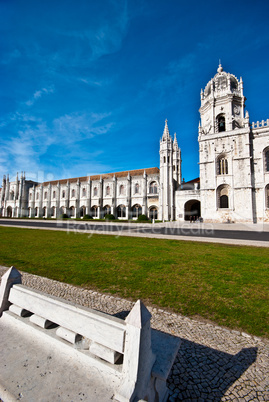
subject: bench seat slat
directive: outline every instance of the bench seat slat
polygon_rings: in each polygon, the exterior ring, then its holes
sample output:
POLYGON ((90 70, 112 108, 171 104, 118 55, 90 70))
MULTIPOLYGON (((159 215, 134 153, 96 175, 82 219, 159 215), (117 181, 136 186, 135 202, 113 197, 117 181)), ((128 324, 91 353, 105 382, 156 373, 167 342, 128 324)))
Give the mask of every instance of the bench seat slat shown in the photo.
POLYGON ((26 287, 23 285, 15 285, 10 289, 9 301, 33 313, 41 316, 63 327, 101 344, 120 353, 124 353, 125 327, 125 322, 116 318, 103 313, 74 304, 26 287))

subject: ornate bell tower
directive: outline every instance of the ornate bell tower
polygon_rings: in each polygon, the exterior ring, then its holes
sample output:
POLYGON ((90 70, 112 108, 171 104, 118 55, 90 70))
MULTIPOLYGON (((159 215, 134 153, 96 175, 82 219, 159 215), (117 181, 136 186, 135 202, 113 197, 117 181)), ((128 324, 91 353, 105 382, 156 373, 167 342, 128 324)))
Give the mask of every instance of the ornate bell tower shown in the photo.
POLYGON ((244 113, 245 99, 243 92, 243 82, 241 77, 239 81, 234 75, 225 72, 220 64, 217 70, 217 74, 206 84, 205 91, 201 90, 201 99, 199 131, 200 177, 201 205, 201 216, 206 220, 211 220, 223 222, 230 221, 253 221, 251 165, 250 129, 248 112, 244 113))

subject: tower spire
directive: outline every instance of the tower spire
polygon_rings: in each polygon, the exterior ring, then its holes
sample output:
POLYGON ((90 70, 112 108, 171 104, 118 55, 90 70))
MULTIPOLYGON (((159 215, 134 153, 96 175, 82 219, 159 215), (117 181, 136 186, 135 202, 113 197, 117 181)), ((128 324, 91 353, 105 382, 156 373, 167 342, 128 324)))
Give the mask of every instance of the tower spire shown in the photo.
POLYGON ((165 125, 163 133, 162 140, 165 141, 171 139, 168 127, 168 123, 167 125, 168 122, 166 118, 165 123, 165 125))

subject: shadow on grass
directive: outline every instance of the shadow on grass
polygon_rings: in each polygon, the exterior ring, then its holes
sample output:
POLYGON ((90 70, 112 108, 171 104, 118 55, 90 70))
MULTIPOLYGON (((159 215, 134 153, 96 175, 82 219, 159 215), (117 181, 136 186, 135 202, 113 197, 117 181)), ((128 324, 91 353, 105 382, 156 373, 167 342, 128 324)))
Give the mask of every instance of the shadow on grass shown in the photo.
POLYGON ((168 386, 173 394, 173 398, 168 399, 168 401, 205 400, 220 401, 226 392, 256 360, 258 348, 254 347, 250 348, 243 348, 240 352, 235 355, 229 354, 183 339, 181 345, 168 379, 168 386))

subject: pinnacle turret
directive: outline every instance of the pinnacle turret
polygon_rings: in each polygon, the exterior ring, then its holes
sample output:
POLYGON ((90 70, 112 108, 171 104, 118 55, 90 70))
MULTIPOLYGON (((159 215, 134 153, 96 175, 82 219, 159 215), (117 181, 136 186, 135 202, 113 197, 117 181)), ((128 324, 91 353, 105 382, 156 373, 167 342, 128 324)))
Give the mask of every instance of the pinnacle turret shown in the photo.
POLYGON ((163 141, 171 140, 171 137, 169 131, 167 122, 168 122, 166 118, 165 123, 165 125, 163 133, 162 140, 163 141))
POLYGON ((178 149, 178 147, 179 149, 176 135, 176 131, 174 134, 174 140, 173 145, 174 149, 178 149))

